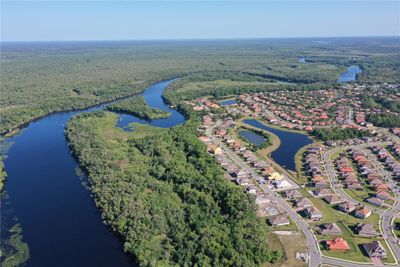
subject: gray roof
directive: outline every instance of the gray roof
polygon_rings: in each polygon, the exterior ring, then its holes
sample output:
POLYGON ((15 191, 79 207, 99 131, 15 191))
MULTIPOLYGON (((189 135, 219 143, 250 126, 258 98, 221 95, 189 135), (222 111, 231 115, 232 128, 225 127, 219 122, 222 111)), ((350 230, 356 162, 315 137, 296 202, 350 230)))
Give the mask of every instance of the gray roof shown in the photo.
POLYGON ((285 224, 289 223, 289 221, 287 217, 282 215, 278 216, 277 216, 269 219, 270 224, 274 225, 285 224))

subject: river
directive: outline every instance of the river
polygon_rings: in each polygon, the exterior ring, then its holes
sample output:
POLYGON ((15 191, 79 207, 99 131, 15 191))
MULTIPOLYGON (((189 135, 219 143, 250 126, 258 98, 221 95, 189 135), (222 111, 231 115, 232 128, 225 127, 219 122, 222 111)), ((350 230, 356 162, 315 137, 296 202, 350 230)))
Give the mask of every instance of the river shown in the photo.
MULTIPOLYGON (((1 233, 3 238, 8 236, 8 227, 15 223, 17 217, 23 231, 23 241, 28 243, 31 257, 25 266, 134 266, 134 260, 123 252, 123 242, 118 238, 103 224, 100 213, 91 197, 90 192, 85 185, 88 177, 78 175, 76 171, 78 164, 71 154, 64 133, 66 123, 72 116, 78 113, 102 109, 107 105, 100 105, 82 111, 66 112, 49 115, 31 123, 18 134, 5 140, 4 146, 10 145, 4 161, 6 171, 8 175, 5 185, 5 195, 2 199, 1 207, 1 233)), ((172 127, 185 121, 183 115, 166 105, 161 96, 164 90, 173 80, 168 80, 156 84, 146 89, 143 95, 149 106, 162 109, 171 113, 170 117, 150 122, 138 119, 129 115, 120 115, 121 119, 118 126, 123 127, 130 121, 135 121, 161 127, 172 127)))
POLYGON ((295 171, 295 156, 299 149, 307 145, 312 143, 312 141, 307 135, 281 130, 267 126, 263 124, 257 120, 253 119, 247 119, 243 122, 256 128, 264 130, 271 132, 277 136, 280 140, 281 144, 276 150, 271 153, 271 157, 275 162, 284 167, 290 170, 295 171))

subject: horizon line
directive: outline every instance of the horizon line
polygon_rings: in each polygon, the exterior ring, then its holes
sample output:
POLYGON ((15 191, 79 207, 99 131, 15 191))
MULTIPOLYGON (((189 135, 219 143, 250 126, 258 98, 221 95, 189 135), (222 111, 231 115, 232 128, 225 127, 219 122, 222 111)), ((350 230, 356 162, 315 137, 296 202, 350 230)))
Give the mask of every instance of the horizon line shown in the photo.
POLYGON ((279 39, 323 39, 346 38, 400 38, 400 34, 398 35, 362 35, 330 36, 297 36, 275 37, 240 37, 202 38, 160 38, 138 39, 71 39, 47 40, 0 40, 0 43, 33 43, 56 42, 107 42, 105 41, 114 42, 131 42, 135 41, 139 42, 152 41, 206 41, 241 40, 256 40, 279 39))

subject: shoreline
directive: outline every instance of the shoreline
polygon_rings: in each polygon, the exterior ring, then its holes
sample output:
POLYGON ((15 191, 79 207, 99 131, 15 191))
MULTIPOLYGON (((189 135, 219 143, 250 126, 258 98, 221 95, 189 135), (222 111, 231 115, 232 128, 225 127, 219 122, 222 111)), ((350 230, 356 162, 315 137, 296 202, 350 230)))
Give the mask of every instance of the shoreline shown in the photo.
POLYGON ((107 100, 103 101, 99 101, 93 104, 89 104, 83 107, 79 108, 68 108, 68 109, 52 111, 45 114, 33 117, 25 122, 19 124, 9 129, 6 129, 0 132, 0 137, 4 137, 9 138, 17 134, 31 123, 39 120, 47 116, 71 112, 76 112, 81 111, 99 106, 108 104, 116 101, 123 100, 127 98, 141 94, 149 87, 156 84, 170 80, 179 79, 179 76, 176 75, 171 77, 160 80, 152 81, 148 81, 143 84, 144 88, 137 92, 128 95, 120 96, 107 100))

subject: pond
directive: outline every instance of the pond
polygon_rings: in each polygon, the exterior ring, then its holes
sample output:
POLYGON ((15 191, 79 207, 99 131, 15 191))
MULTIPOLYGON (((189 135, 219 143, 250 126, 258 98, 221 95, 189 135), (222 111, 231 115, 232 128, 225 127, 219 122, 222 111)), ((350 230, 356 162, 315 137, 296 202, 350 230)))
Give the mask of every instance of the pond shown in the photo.
POLYGON ((252 131, 248 130, 241 130, 238 132, 240 136, 250 143, 258 147, 262 146, 267 140, 265 137, 252 131))
POLYGON ((219 103, 221 106, 225 106, 237 104, 237 103, 234 99, 230 99, 228 100, 224 100, 219 102, 219 103))
POLYGON ((358 67, 360 66, 350 66, 346 72, 340 74, 340 76, 338 80, 338 82, 348 82, 355 81, 357 78, 357 74, 361 73, 363 71, 358 67))
POLYGON ((280 140, 281 144, 276 150, 271 153, 271 157, 275 162, 284 167, 290 170, 295 171, 295 156, 299 149, 307 145, 312 143, 312 141, 307 135, 281 130, 276 128, 270 127, 254 119, 247 119, 242 122, 259 129, 268 131, 276 135, 280 140))
POLYGON ((299 63, 306 63, 306 58, 304 57, 300 57, 298 60, 299 63))

